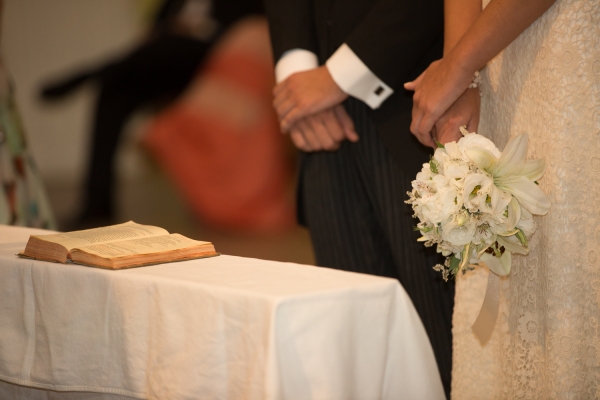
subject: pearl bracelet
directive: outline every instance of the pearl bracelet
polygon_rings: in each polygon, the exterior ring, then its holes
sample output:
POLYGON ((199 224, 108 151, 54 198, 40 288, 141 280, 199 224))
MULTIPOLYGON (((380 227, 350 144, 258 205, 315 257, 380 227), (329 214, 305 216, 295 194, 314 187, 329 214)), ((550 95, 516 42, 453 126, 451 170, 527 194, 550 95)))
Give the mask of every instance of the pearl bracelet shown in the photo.
POLYGON ((473 76, 472 81, 467 88, 472 89, 480 87, 481 83, 481 77, 479 71, 476 71, 473 76))
POLYGON ((473 89, 477 88, 479 92, 480 96, 482 96, 481 77, 479 71, 476 71, 473 76, 472 80, 473 81, 469 84, 468 89, 473 89))

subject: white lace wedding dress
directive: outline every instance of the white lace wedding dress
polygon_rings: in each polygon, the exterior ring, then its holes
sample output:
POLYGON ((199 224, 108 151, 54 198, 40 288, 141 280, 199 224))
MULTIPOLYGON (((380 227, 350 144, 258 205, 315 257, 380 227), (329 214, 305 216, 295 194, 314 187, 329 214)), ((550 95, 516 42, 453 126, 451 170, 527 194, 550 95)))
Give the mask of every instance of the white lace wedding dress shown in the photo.
POLYGON ((487 283, 487 270, 479 269, 458 277, 455 312, 453 320, 454 352, 452 399, 600 399, 600 0, 558 0, 549 10, 488 65, 484 73, 480 132, 490 138, 502 149, 510 138, 523 132, 530 134, 529 158, 546 158, 547 170, 539 185, 552 201, 551 211, 545 216, 536 218, 538 229, 530 242, 531 251, 528 256, 514 256, 511 275, 501 281, 500 311, 493 336, 483 349, 470 330, 480 308, 487 283))

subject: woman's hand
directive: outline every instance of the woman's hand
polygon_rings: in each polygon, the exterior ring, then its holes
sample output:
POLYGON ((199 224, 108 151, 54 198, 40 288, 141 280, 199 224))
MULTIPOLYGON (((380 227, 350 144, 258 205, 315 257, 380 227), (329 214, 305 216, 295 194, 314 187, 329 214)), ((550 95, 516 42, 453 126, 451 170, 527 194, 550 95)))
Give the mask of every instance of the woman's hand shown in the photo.
POLYGON ((434 137, 437 142, 444 144, 454 141, 458 141, 462 136, 459 127, 464 125, 469 132, 477 132, 480 113, 480 95, 478 89, 467 89, 438 120, 434 127, 434 137))
POLYGON ((472 74, 444 58, 432 63, 416 80, 405 84, 405 89, 414 91, 411 131, 421 143, 430 146, 433 141, 432 130, 438 120, 454 103, 464 92, 471 82, 472 74))

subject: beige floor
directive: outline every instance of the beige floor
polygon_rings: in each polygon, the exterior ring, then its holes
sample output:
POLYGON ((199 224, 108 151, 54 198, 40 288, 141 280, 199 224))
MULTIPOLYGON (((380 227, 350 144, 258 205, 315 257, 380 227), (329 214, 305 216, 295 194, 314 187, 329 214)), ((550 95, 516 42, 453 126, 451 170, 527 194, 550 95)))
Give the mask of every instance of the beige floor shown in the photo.
MULTIPOLYGON (((221 231, 206 226, 192 215, 166 176, 149 160, 142 160, 143 170, 126 179, 121 178, 118 191, 119 195, 118 208, 119 221, 132 220, 139 223, 161 226, 171 232, 177 232, 194 239, 212 241, 217 250, 224 254, 306 264, 314 264, 314 259, 307 231, 300 227, 288 233, 275 236, 245 235, 221 231)), ((48 182, 47 187, 48 196, 53 207, 60 230, 66 230, 70 220, 77 214, 80 190, 77 185, 60 182, 48 182)))

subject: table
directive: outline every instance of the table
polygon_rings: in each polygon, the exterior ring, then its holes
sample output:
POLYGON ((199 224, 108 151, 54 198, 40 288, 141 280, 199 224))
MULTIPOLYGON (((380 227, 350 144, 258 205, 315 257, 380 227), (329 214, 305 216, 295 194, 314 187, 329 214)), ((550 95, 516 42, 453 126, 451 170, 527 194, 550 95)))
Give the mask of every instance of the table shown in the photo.
POLYGON ((14 255, 24 248, 29 234, 46 232, 25 228, 0 226, 0 398, 45 398, 58 393, 60 399, 302 399, 443 399, 444 394, 431 347, 423 327, 411 302, 396 280, 317 267, 222 255, 218 257, 115 271, 22 259, 14 255))

